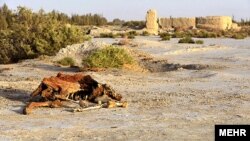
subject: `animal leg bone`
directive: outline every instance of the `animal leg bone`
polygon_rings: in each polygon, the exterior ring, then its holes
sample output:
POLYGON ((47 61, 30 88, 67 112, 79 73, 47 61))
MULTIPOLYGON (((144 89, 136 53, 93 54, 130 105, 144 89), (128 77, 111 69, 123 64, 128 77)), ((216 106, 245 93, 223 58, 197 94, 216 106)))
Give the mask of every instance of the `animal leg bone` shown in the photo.
POLYGON ((128 103, 126 101, 124 102, 110 101, 108 101, 107 106, 107 108, 111 108, 118 107, 126 108, 128 105, 128 103))
POLYGON ((103 107, 103 105, 98 105, 96 106, 84 108, 77 108, 73 109, 73 112, 81 112, 90 110, 99 109, 103 107))
POLYGON ((26 115, 31 113, 32 111, 32 109, 40 107, 49 107, 54 108, 61 107, 62 105, 61 101, 59 100, 55 100, 57 101, 52 101, 38 102, 32 102, 30 103, 24 108, 23 113, 24 114, 26 115))

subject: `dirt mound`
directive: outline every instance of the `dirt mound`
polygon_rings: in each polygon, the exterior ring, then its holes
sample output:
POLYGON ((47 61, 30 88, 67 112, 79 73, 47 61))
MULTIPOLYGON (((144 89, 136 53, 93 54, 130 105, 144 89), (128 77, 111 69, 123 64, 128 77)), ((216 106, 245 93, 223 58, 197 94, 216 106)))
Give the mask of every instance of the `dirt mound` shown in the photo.
POLYGON ((83 56, 85 56, 91 53, 91 52, 109 45, 103 42, 93 41, 87 41, 89 42, 85 42, 82 44, 78 44, 70 45, 65 48, 61 49, 54 58, 53 61, 57 61, 66 57, 70 57, 76 62, 76 66, 82 66, 82 62, 83 56))

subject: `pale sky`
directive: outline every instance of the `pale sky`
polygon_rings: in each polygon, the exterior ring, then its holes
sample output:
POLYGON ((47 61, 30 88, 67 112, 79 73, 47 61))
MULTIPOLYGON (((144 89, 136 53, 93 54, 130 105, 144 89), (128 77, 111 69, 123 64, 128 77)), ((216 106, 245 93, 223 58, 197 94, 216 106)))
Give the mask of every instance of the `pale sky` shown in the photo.
POLYGON ((183 17, 206 16, 218 16, 222 15, 229 16, 234 16, 237 21, 241 18, 246 19, 250 19, 250 0, 0 0, 1 7, 5 2, 9 8, 14 9, 18 6, 24 6, 33 9, 33 11, 37 11, 42 8, 46 11, 50 11, 54 9, 58 11, 66 13, 70 15, 73 14, 79 14, 94 13, 101 14, 109 20, 113 20, 114 18, 118 18, 128 20, 145 20, 146 11, 149 9, 154 9, 158 11, 159 17, 170 17, 168 16, 177 17, 183 17))

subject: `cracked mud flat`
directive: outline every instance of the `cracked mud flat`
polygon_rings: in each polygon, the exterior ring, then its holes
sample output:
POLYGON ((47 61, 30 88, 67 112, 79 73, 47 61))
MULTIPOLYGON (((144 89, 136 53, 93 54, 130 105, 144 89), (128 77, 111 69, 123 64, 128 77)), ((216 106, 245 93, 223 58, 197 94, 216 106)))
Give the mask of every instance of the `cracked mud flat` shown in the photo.
POLYGON ((218 66, 210 69, 194 70, 189 70, 183 69, 172 71, 153 73, 140 73, 116 70, 103 72, 86 72, 102 83, 107 83, 111 85, 119 92, 120 92, 129 103, 129 107, 126 109, 119 108, 113 109, 101 109, 79 113, 73 113, 67 108, 42 108, 35 110, 30 116, 22 115, 22 108, 29 99, 29 95, 39 84, 44 77, 48 76, 55 75, 59 72, 73 73, 78 70, 74 68, 61 68, 45 61, 35 60, 27 60, 17 64, 5 65, 0 65, 0 140, 112 140, 214 140, 214 124, 250 124, 250 102, 250 39, 241 40, 221 39, 205 39, 205 45, 197 45, 177 44, 177 40, 172 40, 169 42, 158 42, 159 38, 151 37, 137 37, 134 42, 140 44, 136 49, 149 53, 155 57, 166 59, 171 63, 190 64, 198 64, 218 66))

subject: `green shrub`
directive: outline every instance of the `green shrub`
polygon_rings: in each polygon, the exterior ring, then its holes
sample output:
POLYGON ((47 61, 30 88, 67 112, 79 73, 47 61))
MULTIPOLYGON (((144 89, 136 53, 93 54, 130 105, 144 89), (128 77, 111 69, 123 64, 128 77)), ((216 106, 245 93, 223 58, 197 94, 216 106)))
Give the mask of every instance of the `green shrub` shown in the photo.
POLYGON ((204 41, 202 40, 197 40, 196 39, 195 44, 204 44, 204 41))
POLYGON ((162 41, 166 41, 171 39, 171 36, 165 35, 167 36, 163 36, 161 39, 162 41))
POLYGON ((135 31, 130 31, 126 34, 129 36, 130 35, 137 36, 139 34, 135 31))
POLYGON ((104 48, 96 51, 96 52, 91 53, 90 55, 83 59, 83 65, 87 66, 88 67, 108 68, 120 68, 125 64, 133 64, 134 62, 133 58, 129 55, 127 51, 121 48, 113 46, 108 46, 104 48))
POLYGON ((132 39, 136 38, 134 37, 138 35, 139 34, 135 31, 130 31, 126 33, 121 33, 117 35, 123 38, 128 37, 126 38, 132 39))
POLYGON ((213 32, 210 32, 208 35, 209 38, 217 38, 218 36, 218 34, 213 32))
POLYGON ((243 39, 247 37, 247 36, 241 33, 234 33, 231 38, 238 39, 243 39))
POLYGON ((100 38, 115 38, 119 36, 117 35, 116 35, 111 32, 112 33, 102 33, 100 34, 100 38))
POLYGON ((174 32, 176 33, 172 34, 172 38, 183 38, 189 35, 186 34, 188 33, 182 32, 174 32))
POLYGON ((13 63, 17 62, 23 59, 30 59, 35 58, 41 55, 54 55, 62 48, 68 45, 76 43, 80 43, 84 41, 89 40, 89 37, 85 36, 84 32, 76 26, 72 26, 61 19, 62 20, 56 19, 60 14, 55 12, 47 13, 40 11, 37 13, 32 12, 31 10, 23 7, 18 7, 17 11, 12 11, 5 7, 5 12, 2 11, 0 6, 0 14, 2 18, 6 20, 8 26, 2 26, 0 32, 0 64, 13 63))
POLYGON ((143 31, 142 34, 142 36, 149 36, 150 35, 147 31, 143 31))
POLYGON ((123 26, 126 26, 133 29, 142 29, 146 27, 146 22, 144 21, 128 21, 124 23, 123 26))
POLYGON ((196 37, 199 38, 208 38, 208 33, 205 31, 201 31, 197 33, 196 32, 196 37))
POLYGON ((221 32, 216 31, 210 32, 212 31, 200 30, 189 30, 187 31, 177 31, 172 34, 172 38, 183 38, 187 36, 198 38, 215 38, 223 36, 221 34, 221 32))
POLYGON ((114 19, 113 20, 110 24, 111 25, 117 25, 121 26, 122 25, 126 22, 125 21, 118 18, 114 19))
POLYGON ((200 31, 193 36, 191 37, 204 38, 217 38, 218 34, 217 36, 217 33, 213 32, 210 32, 202 30, 200 31))
POLYGON ((161 33, 158 35, 162 38, 166 36, 170 36, 170 34, 166 32, 162 33, 161 33))
POLYGON ((134 39, 135 37, 135 35, 128 35, 128 37, 127 35, 128 39, 134 39))
POLYGON ((194 44, 196 42, 190 37, 185 37, 181 39, 180 39, 178 43, 185 43, 194 44))
POLYGON ((125 38, 127 36, 126 33, 117 33, 116 36, 121 38, 125 38))
POLYGON ((65 66, 75 66, 75 61, 70 57, 64 57, 64 58, 56 62, 59 64, 65 66))

